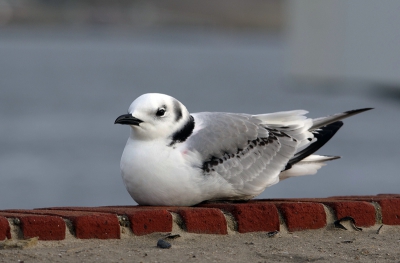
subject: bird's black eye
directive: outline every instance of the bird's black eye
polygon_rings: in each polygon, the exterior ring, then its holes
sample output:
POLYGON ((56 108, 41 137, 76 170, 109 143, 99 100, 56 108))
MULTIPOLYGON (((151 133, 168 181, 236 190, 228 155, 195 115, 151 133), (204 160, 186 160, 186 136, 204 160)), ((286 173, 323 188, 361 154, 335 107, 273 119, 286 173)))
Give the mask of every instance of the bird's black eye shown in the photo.
POLYGON ((156 113, 156 116, 160 117, 164 116, 164 115, 166 111, 166 109, 164 108, 159 108, 156 113))

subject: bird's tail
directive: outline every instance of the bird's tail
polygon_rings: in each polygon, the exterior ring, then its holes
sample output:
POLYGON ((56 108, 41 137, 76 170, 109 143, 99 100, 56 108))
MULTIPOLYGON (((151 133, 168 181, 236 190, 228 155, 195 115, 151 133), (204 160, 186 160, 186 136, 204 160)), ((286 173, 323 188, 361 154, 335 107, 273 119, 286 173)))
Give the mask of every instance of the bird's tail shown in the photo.
POLYGON ((280 181, 292 177, 315 174, 322 166, 326 165, 325 162, 328 161, 334 160, 340 158, 339 156, 327 156, 315 155, 311 155, 291 166, 291 168, 284 171, 280 173, 279 178, 280 181))
POLYGON ((308 131, 312 133, 313 138, 307 138, 309 142, 303 145, 295 155, 290 159, 285 168, 280 175, 280 180, 295 176, 315 174, 319 168, 325 165, 325 161, 333 160, 341 157, 339 156, 329 156, 311 155, 314 153, 329 141, 342 126, 343 124, 342 119, 349 117, 373 108, 363 108, 365 109, 360 109, 348 111, 330 116, 313 119, 313 123, 308 131))

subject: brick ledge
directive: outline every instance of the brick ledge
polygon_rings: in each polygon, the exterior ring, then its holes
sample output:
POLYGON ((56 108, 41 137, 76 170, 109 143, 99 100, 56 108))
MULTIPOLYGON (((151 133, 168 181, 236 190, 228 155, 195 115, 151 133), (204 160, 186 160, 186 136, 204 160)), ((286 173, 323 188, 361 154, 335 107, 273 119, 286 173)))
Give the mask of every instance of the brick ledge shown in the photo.
POLYGON ((83 239, 118 239, 127 232, 138 236, 150 234, 156 232, 171 232, 176 229, 190 233, 207 234, 219 234, 223 235, 235 232, 241 233, 258 232, 286 231, 290 232, 314 229, 332 228, 334 221, 346 217, 352 217, 357 227, 372 227, 376 225, 400 225, 400 194, 381 194, 373 196, 340 196, 324 198, 275 199, 253 200, 242 203, 230 203, 220 202, 203 204, 193 207, 164 207, 130 206, 82 207, 64 207, 42 208, 30 210, 0 210, 0 240, 11 239, 23 239, 37 237, 41 240, 63 240, 68 237, 83 239))

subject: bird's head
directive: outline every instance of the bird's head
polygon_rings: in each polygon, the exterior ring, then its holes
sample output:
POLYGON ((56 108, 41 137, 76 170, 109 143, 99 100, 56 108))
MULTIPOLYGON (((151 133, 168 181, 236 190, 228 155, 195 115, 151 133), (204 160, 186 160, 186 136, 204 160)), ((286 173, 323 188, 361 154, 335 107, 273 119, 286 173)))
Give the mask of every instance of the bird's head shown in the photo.
POLYGON ((172 139, 175 134, 183 129, 188 122, 193 121, 188 111, 184 105, 173 97, 167 95, 155 93, 150 93, 142 95, 132 102, 128 110, 128 114, 121 115, 115 120, 115 124, 119 124, 130 125, 132 129, 132 135, 134 139, 141 140, 172 139))

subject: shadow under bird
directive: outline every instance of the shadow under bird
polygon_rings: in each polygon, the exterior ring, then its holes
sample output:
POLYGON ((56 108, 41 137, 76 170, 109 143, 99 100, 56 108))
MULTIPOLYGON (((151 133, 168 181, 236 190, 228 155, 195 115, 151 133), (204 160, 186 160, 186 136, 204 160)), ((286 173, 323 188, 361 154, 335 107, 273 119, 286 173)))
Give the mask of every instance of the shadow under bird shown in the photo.
POLYGON ((215 112, 189 113, 186 107, 176 99, 165 94, 150 93, 138 97, 130 106, 127 114, 121 115, 115 120, 116 124, 130 125, 131 132, 122 155, 120 166, 124 183, 129 193, 136 202, 141 205, 190 206, 206 201, 221 200, 248 200, 260 194, 268 187, 290 177, 315 174, 325 163, 341 157, 316 155, 312 154, 330 140, 343 124, 340 120, 371 109, 367 108, 348 111, 330 116, 312 119, 303 116, 308 112, 304 110, 288 111, 256 115, 215 112))

